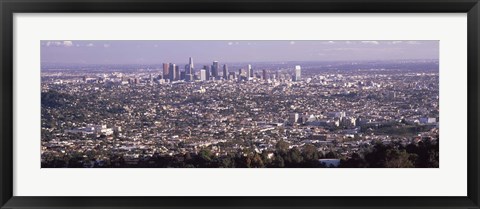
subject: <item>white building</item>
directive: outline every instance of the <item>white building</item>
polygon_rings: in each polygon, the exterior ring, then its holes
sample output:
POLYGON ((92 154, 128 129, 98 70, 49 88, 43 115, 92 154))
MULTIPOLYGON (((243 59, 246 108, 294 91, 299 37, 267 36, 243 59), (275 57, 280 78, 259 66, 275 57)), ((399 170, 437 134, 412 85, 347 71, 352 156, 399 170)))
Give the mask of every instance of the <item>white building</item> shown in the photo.
POLYGON ((432 124, 437 122, 436 119, 436 118, 427 117, 423 117, 419 119, 420 123, 425 124, 432 124))
POLYGON ((289 121, 291 125, 292 123, 292 125, 298 122, 300 117, 298 113, 291 113, 289 117, 289 121))
POLYGON ((294 78, 296 82, 297 81, 301 80, 301 67, 300 65, 296 65, 295 68, 295 74, 294 78))
POLYGON ((206 79, 206 70, 205 69, 201 69, 200 72, 200 79, 201 81, 205 81, 206 79))
POLYGON ((103 134, 109 136, 107 135, 112 135, 114 131, 113 130, 112 128, 107 128, 107 126, 105 125, 95 125, 89 124, 85 127, 77 128, 71 130, 67 130, 64 132, 68 133, 72 133, 91 134, 103 134))

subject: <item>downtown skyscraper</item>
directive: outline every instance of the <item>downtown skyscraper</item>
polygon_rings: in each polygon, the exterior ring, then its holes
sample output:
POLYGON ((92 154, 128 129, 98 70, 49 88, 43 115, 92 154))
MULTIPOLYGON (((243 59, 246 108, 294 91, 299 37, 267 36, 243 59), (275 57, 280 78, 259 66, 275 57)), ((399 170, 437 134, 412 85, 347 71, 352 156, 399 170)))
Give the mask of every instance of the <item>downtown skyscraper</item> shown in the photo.
POLYGON ((253 73, 252 66, 251 64, 248 64, 247 67, 246 71, 247 70, 246 74, 247 72, 247 80, 249 80, 251 76, 252 77, 253 77, 253 73))
POLYGON ((210 74, 211 69, 210 71, 210 66, 209 65, 205 65, 203 69, 205 69, 206 77, 205 79, 208 80, 210 80, 210 78, 211 72, 210 74))
POLYGON ((212 65, 212 78, 213 76, 216 80, 219 76, 219 65, 218 61, 214 61, 212 65))
POLYGON ((169 64, 169 68, 168 79, 169 77, 170 81, 174 81, 178 79, 180 77, 178 76, 179 77, 176 76, 177 74, 176 70, 178 69, 176 65, 172 63, 169 64))
POLYGON ((191 57, 189 57, 189 63, 186 68, 185 71, 186 69, 186 74, 190 74, 193 75, 195 73, 194 70, 193 58, 191 57))
POLYGON ((228 71, 228 67, 225 63, 223 66, 223 76, 224 80, 228 80, 228 75, 229 77, 228 73, 229 75, 228 71))
POLYGON ((294 80, 297 81, 301 80, 301 67, 300 65, 296 65, 295 68, 294 80))
POLYGON ((163 63, 163 78, 170 78, 168 77, 169 75, 169 67, 170 63, 163 63))
POLYGON ((207 80, 206 69, 201 69, 200 72, 200 80, 202 81, 206 81, 207 80))

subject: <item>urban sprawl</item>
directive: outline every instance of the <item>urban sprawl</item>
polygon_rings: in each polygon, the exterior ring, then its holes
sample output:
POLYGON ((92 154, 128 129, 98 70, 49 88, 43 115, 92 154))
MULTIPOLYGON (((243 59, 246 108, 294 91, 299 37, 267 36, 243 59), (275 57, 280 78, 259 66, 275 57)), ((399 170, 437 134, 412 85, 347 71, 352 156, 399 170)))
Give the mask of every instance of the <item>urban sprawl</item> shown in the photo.
POLYGON ((214 167, 416 167, 438 167, 439 113, 439 77, 437 60, 373 61, 351 62, 316 62, 242 63, 222 64, 216 61, 210 64, 195 65, 191 57, 182 68, 172 62, 149 66, 91 65, 42 65, 41 108, 42 132, 41 143, 42 167, 214 167))

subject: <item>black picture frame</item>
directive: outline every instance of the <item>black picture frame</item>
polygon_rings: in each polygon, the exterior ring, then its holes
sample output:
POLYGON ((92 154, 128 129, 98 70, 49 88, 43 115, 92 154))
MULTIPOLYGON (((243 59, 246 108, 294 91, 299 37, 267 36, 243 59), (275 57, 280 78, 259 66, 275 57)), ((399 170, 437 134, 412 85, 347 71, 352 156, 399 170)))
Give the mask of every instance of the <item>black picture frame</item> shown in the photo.
MULTIPOLYGON (((1 208, 139 208, 479 208, 479 155, 480 147, 478 142, 480 129, 478 124, 479 114, 479 91, 480 87, 479 66, 480 55, 479 50, 479 20, 480 6, 478 0, 317 0, 182 0, 70 0, 0 0, 1 14, 1 51, 0 59, 1 67, 0 116, 2 125, 0 131, 0 202, 1 208), (16 107, 13 103, 13 13, 119 13, 154 13, 158 12, 173 13, 198 13, 202 12, 225 13, 256 13, 260 12, 273 13, 285 12, 300 13, 457 13, 468 13, 468 18, 468 163, 468 195, 464 197, 338 197, 175 197, 27 197, 13 196, 13 120, 13 111, 16 107)), ((448 181, 453 179, 444 179, 448 181)))

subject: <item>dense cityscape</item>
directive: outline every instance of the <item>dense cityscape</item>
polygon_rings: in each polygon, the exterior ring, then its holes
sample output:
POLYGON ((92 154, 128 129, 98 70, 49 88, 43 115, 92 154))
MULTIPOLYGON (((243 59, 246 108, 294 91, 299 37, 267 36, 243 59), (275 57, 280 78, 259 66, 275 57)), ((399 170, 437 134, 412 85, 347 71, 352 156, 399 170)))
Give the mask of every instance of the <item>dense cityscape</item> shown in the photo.
POLYGON ((42 100, 42 142, 41 151, 43 168, 72 167, 96 168, 107 167, 243 167, 253 168, 272 167, 438 167, 439 81, 438 60, 363 61, 357 62, 295 62, 233 63, 221 64, 221 60, 195 66, 192 58, 187 57, 184 65, 165 63, 157 65, 64 65, 46 64, 42 66, 41 96, 42 100))

